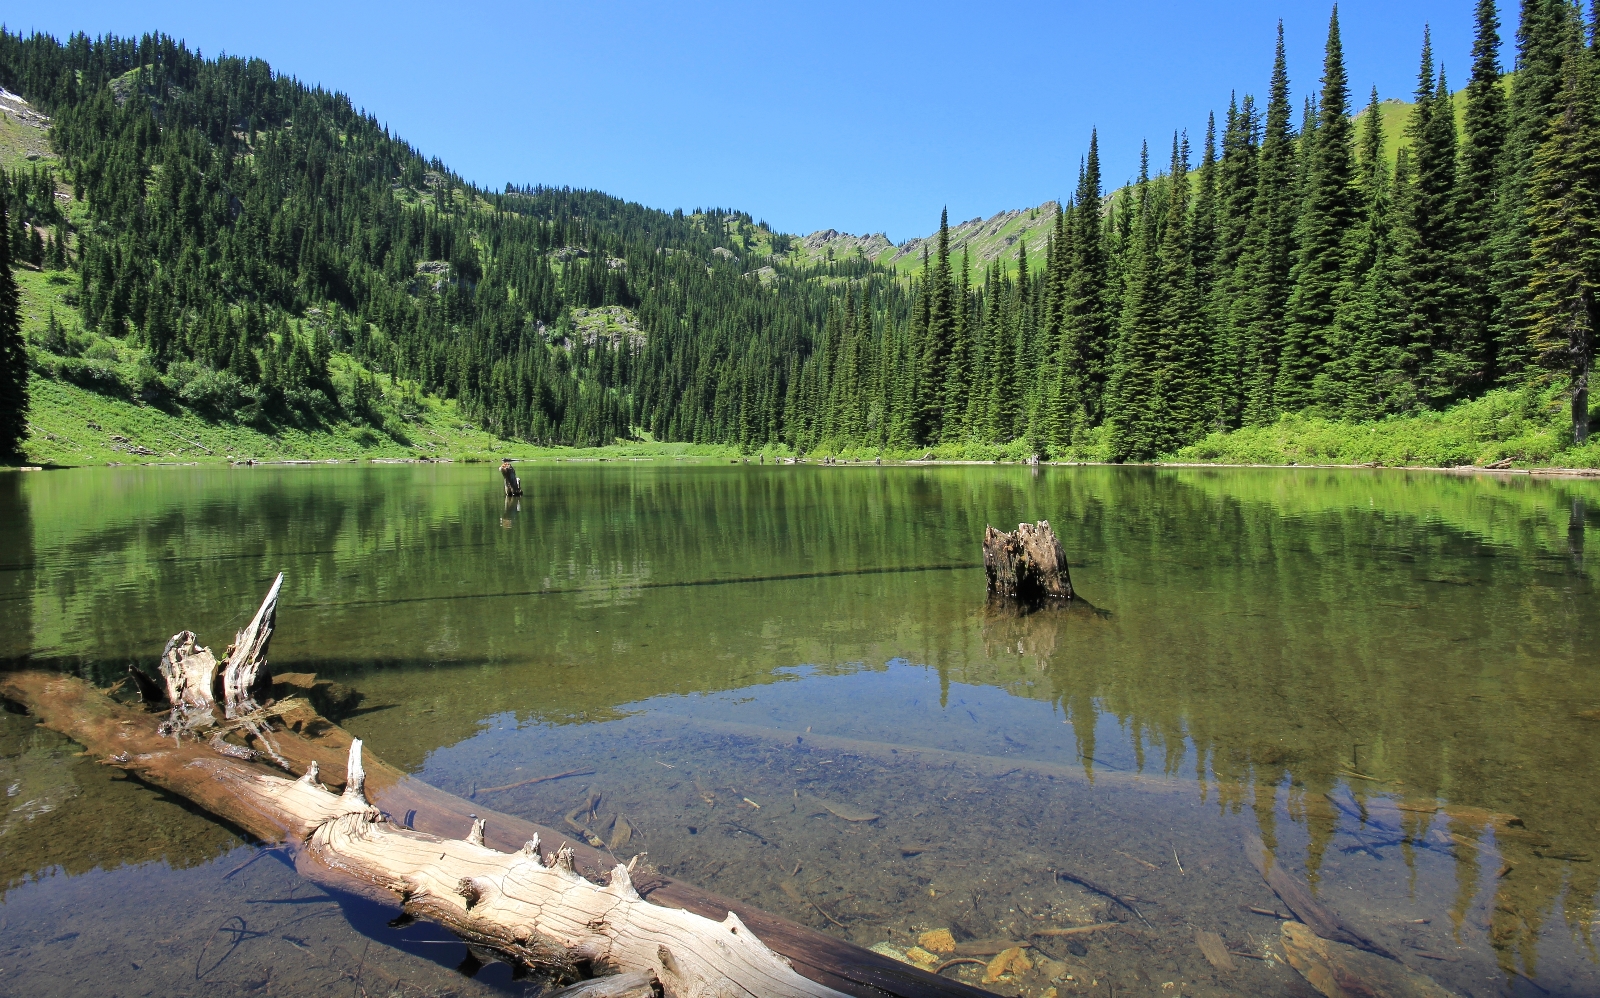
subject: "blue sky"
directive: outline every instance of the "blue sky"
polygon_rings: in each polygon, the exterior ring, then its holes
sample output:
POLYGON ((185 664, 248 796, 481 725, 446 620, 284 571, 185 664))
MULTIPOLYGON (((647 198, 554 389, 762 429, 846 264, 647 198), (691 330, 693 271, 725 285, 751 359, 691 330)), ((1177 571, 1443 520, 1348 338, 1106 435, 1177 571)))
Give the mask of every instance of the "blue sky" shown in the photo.
MULTIPOLYGON (((1164 160, 1173 128, 1188 128, 1199 143, 1208 110, 1225 111, 1230 91, 1264 93, 1278 18, 1284 20, 1295 101, 1317 87, 1330 3, 1289 0, 1207 3, 1144 2, 975 4, 791 2, 726 4, 650 3, 363 3, 11 0, 3 17, 11 30, 134 34, 162 30, 204 50, 263 57, 279 71, 343 92, 429 155, 436 155, 468 179, 495 188, 508 181, 594 188, 660 208, 719 206, 743 209, 785 231, 885 231, 897 241, 932 230, 945 204, 955 220, 1038 203, 1071 191, 1091 126, 1098 126, 1108 187, 1135 173, 1141 138, 1164 160)), ((1340 5, 1343 38, 1354 99, 1363 104, 1372 84, 1386 97, 1410 97, 1425 22, 1454 87, 1466 80, 1473 26, 1470 0, 1361 0, 1340 5)), ((1516 5, 1502 0, 1504 60, 1511 59, 1516 5)))

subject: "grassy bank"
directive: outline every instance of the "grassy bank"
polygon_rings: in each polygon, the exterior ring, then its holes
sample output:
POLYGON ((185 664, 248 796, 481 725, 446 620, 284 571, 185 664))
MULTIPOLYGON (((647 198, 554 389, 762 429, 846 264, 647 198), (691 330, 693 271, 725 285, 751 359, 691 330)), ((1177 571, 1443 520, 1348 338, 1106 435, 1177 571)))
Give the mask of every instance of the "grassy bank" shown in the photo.
MULTIPOLYGON (((32 379, 31 435, 24 445, 27 464, 63 466, 187 462, 398 459, 496 460, 505 455, 524 461, 573 460, 758 460, 792 456, 785 446, 745 452, 735 446, 639 441, 589 448, 545 447, 497 438, 463 419, 454 402, 424 395, 379 428, 359 420, 332 420, 313 426, 256 426, 214 416, 174 401, 156 404, 37 374, 32 379)), ((1500 391, 1443 412, 1358 424, 1307 416, 1286 417, 1271 425, 1215 434, 1165 457, 1166 461, 1226 465, 1356 465, 1445 467, 1509 463, 1514 467, 1600 468, 1600 441, 1573 448, 1562 393, 1500 391)), ((1024 461, 1031 451, 1024 440, 1001 446, 957 443, 901 451, 851 446, 823 446, 806 455, 813 461, 827 456, 849 461, 1024 461)), ((1104 462, 1103 432, 1059 457, 1067 461, 1104 462)))
MULTIPOLYGON (((224 403, 204 370, 177 364, 160 374, 136 345, 83 330, 76 320, 71 275, 16 270, 33 368, 30 435, 23 445, 26 464, 59 466, 185 462, 396 459, 495 460, 505 455, 521 460, 737 460, 791 456, 783 445, 743 453, 738 446, 637 441, 592 448, 542 447, 495 437, 464 417, 454 402, 422 394, 414 386, 362 368, 347 355, 335 355, 330 371, 337 400, 284 417, 266 418, 246 395, 224 403), (349 395, 357 377, 372 378, 379 392, 357 417, 349 395)), ((1600 441, 1574 448, 1562 385, 1496 391, 1444 411, 1355 424, 1308 415, 1288 416, 1271 425, 1213 434, 1168 456, 1167 461, 1229 465, 1317 464, 1445 467, 1510 463, 1514 467, 1600 468, 1600 441)), ((1024 439, 1004 444, 950 443, 900 450, 839 443, 814 447, 807 457, 862 461, 1025 461, 1035 448, 1024 439)), ((1098 428, 1056 460, 1102 462, 1110 456, 1106 427, 1098 428)))
POLYGON ((1210 435, 1168 457, 1177 461, 1225 464, 1325 464, 1446 467, 1508 463, 1515 467, 1600 468, 1600 437, 1579 448, 1572 444, 1568 404, 1563 386, 1496 391, 1446 410, 1367 423, 1352 423, 1304 415, 1285 417, 1275 424, 1210 435))

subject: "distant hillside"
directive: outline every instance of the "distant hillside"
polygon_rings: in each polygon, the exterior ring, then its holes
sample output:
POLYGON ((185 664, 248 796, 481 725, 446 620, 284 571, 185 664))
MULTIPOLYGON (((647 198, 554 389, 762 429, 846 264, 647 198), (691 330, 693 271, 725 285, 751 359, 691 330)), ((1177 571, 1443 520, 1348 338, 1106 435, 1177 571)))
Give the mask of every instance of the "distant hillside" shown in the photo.
MULTIPOLYGON (((1033 270, 1042 265, 1048 241, 1053 231, 1056 202, 1051 200, 1035 207, 999 212, 987 218, 976 218, 950 225, 950 250, 957 259, 964 250, 970 254, 970 268, 976 279, 991 261, 999 259, 1005 262, 1008 270, 1014 271, 1021 246, 1026 245, 1033 270)), ((931 257, 937 250, 937 235, 914 238, 895 245, 882 233, 859 236, 828 229, 815 232, 796 241, 785 258, 800 265, 826 263, 830 249, 835 260, 859 256, 870 262, 891 268, 899 273, 913 273, 920 269, 924 247, 931 257)))

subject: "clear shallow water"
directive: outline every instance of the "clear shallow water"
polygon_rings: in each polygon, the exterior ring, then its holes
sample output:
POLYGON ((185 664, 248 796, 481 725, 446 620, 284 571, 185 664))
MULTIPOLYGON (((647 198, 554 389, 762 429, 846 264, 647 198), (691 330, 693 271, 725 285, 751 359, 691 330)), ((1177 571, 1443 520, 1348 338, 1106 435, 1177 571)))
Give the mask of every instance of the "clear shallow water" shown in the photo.
MULTIPOLYGON (((272 665, 337 678, 367 697, 346 724, 384 758, 489 806, 557 826, 577 808, 609 839, 626 818, 630 842, 668 872, 863 943, 908 944, 917 929, 949 926, 981 938, 1119 916, 1133 928, 1040 948, 1071 967, 1057 992, 1175 994, 1310 994, 1281 963, 1244 959, 1233 973, 1213 971, 1194 945, 1195 929, 1219 931, 1236 952, 1277 953, 1275 922, 1246 909, 1281 907, 1244 857, 1243 837, 1257 833, 1339 913, 1460 994, 1596 994, 1600 839, 1600 617, 1583 528, 1600 507, 1594 484, 1351 471, 546 465, 524 473, 527 497, 507 508, 491 467, 103 469, 0 478, 0 657, 113 681, 129 660, 151 665, 168 635, 185 626, 224 646, 278 569, 288 573, 272 665), (1046 517, 1058 528, 1087 606, 1020 617, 986 608, 977 545, 983 527, 1046 517), (1051 871, 1069 871, 1141 899, 1137 920, 1051 871), (491 788, 575 768, 595 774, 507 790, 491 788), (1488 813, 1522 819, 1495 834, 1488 813)), ((11 714, 0 728, 0 778, 17 789, 0 824, 0 993, 81 993, 65 981, 116 980, 115 994, 350 992, 370 965, 391 990, 471 994, 521 989, 495 966, 468 980, 453 969, 465 953, 445 938, 385 929, 386 913, 306 887, 272 855, 234 873, 251 849, 227 829, 73 754, 70 745, 11 714), (318 907, 316 939, 283 925, 318 907)), ((1050 981, 1036 973, 995 987, 1039 995, 1050 981)))

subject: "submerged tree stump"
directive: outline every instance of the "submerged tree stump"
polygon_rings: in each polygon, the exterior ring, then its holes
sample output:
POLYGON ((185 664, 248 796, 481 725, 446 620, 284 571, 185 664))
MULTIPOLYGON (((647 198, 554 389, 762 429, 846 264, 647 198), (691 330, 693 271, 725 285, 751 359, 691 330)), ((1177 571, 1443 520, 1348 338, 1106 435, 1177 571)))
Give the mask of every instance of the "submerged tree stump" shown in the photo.
POLYGON ((500 470, 504 480, 504 493, 507 498, 517 498, 523 495, 520 479, 516 474, 508 458, 501 463, 500 470))
POLYGON ((613 978, 594 994, 630 995, 658 989, 669 998, 840 998, 963 998, 984 993, 673 879, 633 860, 626 864, 557 832, 455 797, 363 755, 360 741, 317 713, 305 696, 308 676, 286 676, 271 686, 264 655, 273 626, 281 576, 222 664, 188 631, 175 636, 162 657, 165 692, 148 680, 138 688, 146 706, 122 704, 76 678, 37 672, 0 674, 0 694, 25 706, 40 724, 67 735, 107 763, 185 798, 266 842, 284 842, 303 874, 332 886, 398 902, 406 912, 444 924, 479 953, 540 971, 557 980, 594 975, 613 978))
POLYGON ((1049 599, 1072 599, 1073 593, 1066 558, 1062 547, 1047 519, 1036 524, 1020 523, 1015 532, 1005 533, 986 525, 983 543, 984 563, 989 594, 1024 602, 1037 602, 1049 599))

